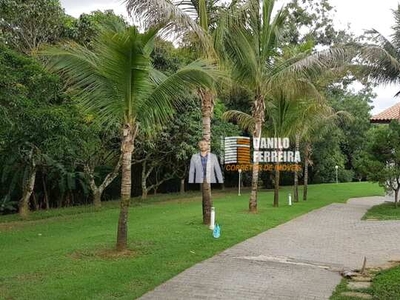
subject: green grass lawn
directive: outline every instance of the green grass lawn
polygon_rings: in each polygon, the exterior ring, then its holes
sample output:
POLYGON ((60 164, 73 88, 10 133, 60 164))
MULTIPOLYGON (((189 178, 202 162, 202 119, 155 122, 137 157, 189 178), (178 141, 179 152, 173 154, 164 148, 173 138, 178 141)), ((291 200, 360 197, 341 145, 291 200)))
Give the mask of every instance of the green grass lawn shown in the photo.
POLYGON ((384 300, 398 300, 400 297, 400 266, 394 268, 380 272, 374 279, 371 287, 372 293, 375 299, 384 300))
POLYGON ((368 219, 385 220, 400 220, 400 207, 396 208, 395 209, 394 203, 385 203, 371 207, 364 216, 363 219, 368 220, 368 219))
MULTIPOLYGON (((382 271, 376 274, 372 281, 371 287, 363 290, 358 290, 361 292, 372 295, 374 300, 396 300, 400 299, 400 266, 396 267, 382 271)), ((339 295, 343 292, 349 291, 347 288, 347 280, 343 279, 341 283, 337 287, 330 300, 359 300, 360 298, 351 297, 339 295)))
POLYGON ((114 247, 116 236, 116 228, 119 210, 117 202, 106 203, 100 211, 89 207, 79 207, 34 213, 29 221, 19 221, 16 216, 0 216, 0 299, 129 299, 134 299, 196 263, 208 258, 237 243, 303 214, 334 202, 343 202, 352 197, 383 195, 381 188, 374 184, 366 183, 333 184, 315 185, 309 187, 309 201, 296 203, 290 208, 287 204, 287 196, 291 189, 281 188, 281 207, 272 208, 273 196, 272 191, 259 191, 259 214, 251 214, 247 212, 249 192, 245 190, 240 198, 234 191, 224 193, 214 192, 214 203, 217 215, 217 222, 221 224, 221 238, 213 239, 211 231, 201 224, 201 199, 199 193, 190 193, 185 197, 172 195, 150 198, 146 202, 135 200, 129 216, 129 234, 130 248, 134 254, 130 256, 116 258, 108 255, 108 250, 114 247))

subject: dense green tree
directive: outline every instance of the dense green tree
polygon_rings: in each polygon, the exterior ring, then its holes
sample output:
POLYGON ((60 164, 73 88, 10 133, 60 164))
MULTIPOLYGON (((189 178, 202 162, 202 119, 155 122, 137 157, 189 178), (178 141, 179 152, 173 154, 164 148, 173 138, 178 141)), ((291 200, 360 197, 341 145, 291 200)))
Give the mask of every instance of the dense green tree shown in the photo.
POLYGON ((330 4, 329 0, 293 0, 288 2, 284 9, 288 16, 284 28, 284 37, 285 43, 292 44, 299 44, 311 40, 317 45, 326 46, 330 46, 336 44, 343 44, 351 42, 356 38, 347 30, 337 30, 334 25, 335 11, 334 7, 330 4))
POLYGON ((63 23, 65 15, 61 6, 59 0, 2 0, 0 3, 0 40, 21 52, 28 54, 35 52, 44 44, 57 42, 61 36, 63 29, 63 23))
POLYGON ((336 126, 332 126, 329 132, 323 129, 320 137, 317 136, 316 142, 308 144, 307 154, 309 159, 313 166, 312 180, 316 183, 327 182, 335 182, 335 166, 337 165, 341 172, 345 169, 346 157, 341 151, 340 144, 343 140, 343 135, 341 130, 336 126))
POLYGON ((120 168, 122 164, 122 156, 119 150, 120 138, 118 125, 109 126, 105 128, 94 122, 89 124, 84 128, 86 132, 82 132, 82 136, 79 144, 78 145, 78 156, 76 161, 81 168, 82 168, 93 198, 93 203, 96 207, 100 207, 103 194, 105 190, 119 174, 120 168))
POLYGON ((56 162, 73 161, 77 150, 76 146, 80 138, 79 133, 85 125, 78 111, 73 104, 64 99, 60 91, 60 83, 57 77, 44 71, 42 67, 31 58, 19 54, 5 47, 0 46, 0 106, 7 117, 0 129, 0 154, 3 165, 3 183, 22 182, 18 184, 10 184, 10 189, 5 193, 19 199, 19 212, 24 218, 29 210, 29 201, 33 191, 37 172, 48 168, 56 162))
POLYGON ((64 20, 63 27, 62 37, 66 39, 73 40, 76 42, 89 48, 91 48, 93 42, 102 26, 106 25, 107 23, 118 22, 122 24, 127 24, 123 17, 117 15, 111 10, 100 11, 99 9, 88 14, 84 13, 80 15, 77 19, 73 17, 69 16, 65 16, 64 20))
POLYGON ((319 88, 325 90, 325 95, 334 112, 337 112, 333 116, 336 120, 333 122, 328 122, 326 126, 316 125, 308 136, 305 148, 307 151, 306 159, 307 163, 312 163, 311 176, 313 182, 331 182, 335 181, 335 165, 339 166, 339 181, 349 181, 353 180, 355 168, 353 161, 361 150, 365 147, 366 137, 366 133, 370 127, 369 121, 371 108, 370 103, 374 96, 368 82, 364 88, 357 92, 349 88, 349 84, 353 82, 353 78, 349 80, 345 79, 329 84, 323 79, 319 88), (330 130, 328 131, 323 128, 330 124, 330 130), (329 146, 324 141, 329 141, 329 146))
POLYGON ((342 136, 340 144, 341 151, 346 157, 345 169, 349 170, 354 169, 353 159, 359 151, 360 151, 364 148, 367 138, 367 133, 371 126, 370 122, 369 122, 372 100, 375 96, 372 92, 372 88, 366 88, 357 92, 344 90, 336 87, 332 87, 328 89, 329 101, 335 111, 345 111, 352 115, 352 118, 342 118, 338 121, 337 125, 342 132, 342 136))
POLYGON ((400 125, 397 121, 393 121, 389 125, 379 126, 372 128, 368 135, 369 139, 365 148, 356 163, 358 164, 359 170, 365 174, 370 181, 377 182, 388 191, 394 192, 395 200, 395 205, 397 209, 399 189, 400 191, 400 125))

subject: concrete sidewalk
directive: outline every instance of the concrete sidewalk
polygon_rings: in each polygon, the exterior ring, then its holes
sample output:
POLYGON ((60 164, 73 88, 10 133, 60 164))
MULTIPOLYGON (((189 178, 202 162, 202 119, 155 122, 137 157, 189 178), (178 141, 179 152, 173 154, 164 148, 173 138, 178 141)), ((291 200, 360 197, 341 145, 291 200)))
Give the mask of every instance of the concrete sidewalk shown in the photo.
POLYGON ((347 204, 333 204, 314 211, 251 238, 213 257, 190 268, 146 294, 141 299, 266 299, 270 300, 297 299, 312 300, 329 299, 334 289, 341 279, 338 271, 362 267, 363 257, 367 257, 367 267, 380 266, 391 260, 400 260, 400 221, 361 221, 360 219, 371 206, 379 204, 388 199, 383 197, 350 199, 347 204))

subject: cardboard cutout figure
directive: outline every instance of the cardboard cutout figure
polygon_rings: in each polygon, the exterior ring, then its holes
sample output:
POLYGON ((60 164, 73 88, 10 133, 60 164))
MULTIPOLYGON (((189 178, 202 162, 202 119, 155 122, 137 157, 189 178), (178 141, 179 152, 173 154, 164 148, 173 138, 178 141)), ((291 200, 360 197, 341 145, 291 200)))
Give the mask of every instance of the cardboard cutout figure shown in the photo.
POLYGON ((189 183, 218 183, 223 183, 223 179, 221 169, 216 155, 209 152, 208 142, 202 139, 199 143, 200 152, 193 155, 191 159, 190 165, 189 176, 189 183))

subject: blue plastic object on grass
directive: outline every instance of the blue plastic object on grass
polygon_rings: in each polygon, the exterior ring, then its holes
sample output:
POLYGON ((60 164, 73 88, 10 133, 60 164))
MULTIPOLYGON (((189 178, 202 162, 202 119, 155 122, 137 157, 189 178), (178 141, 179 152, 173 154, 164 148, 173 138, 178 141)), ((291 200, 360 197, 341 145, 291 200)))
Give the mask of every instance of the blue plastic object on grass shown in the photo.
POLYGON ((220 236, 220 225, 218 224, 216 224, 213 231, 213 237, 215 238, 219 238, 220 236))

